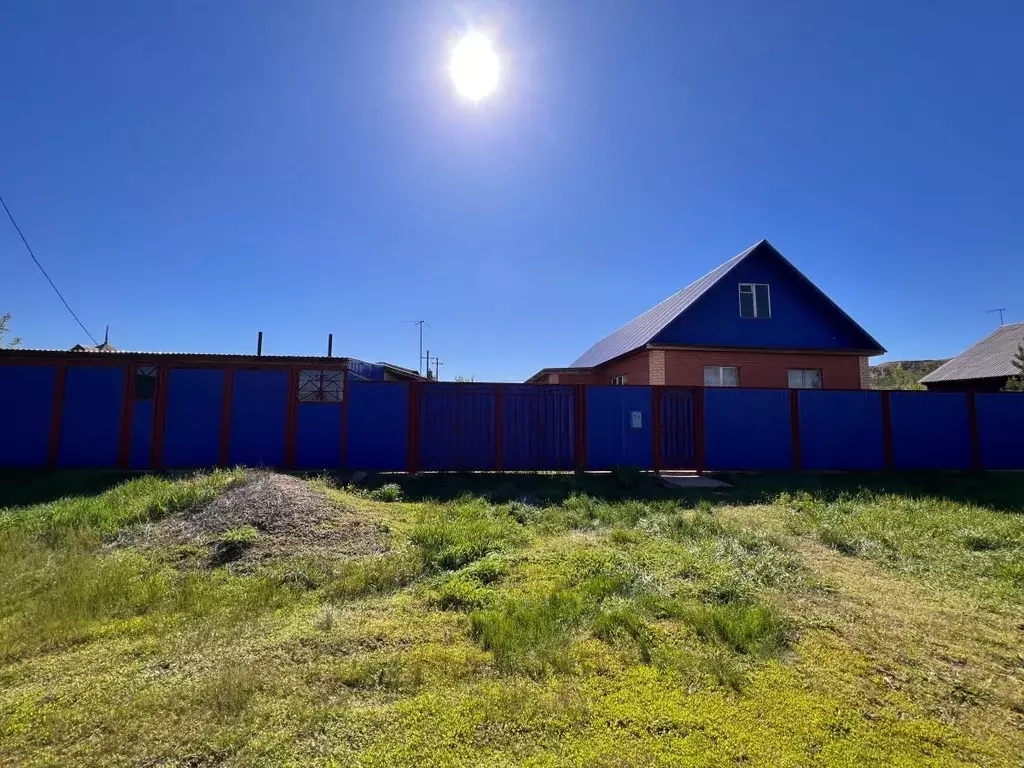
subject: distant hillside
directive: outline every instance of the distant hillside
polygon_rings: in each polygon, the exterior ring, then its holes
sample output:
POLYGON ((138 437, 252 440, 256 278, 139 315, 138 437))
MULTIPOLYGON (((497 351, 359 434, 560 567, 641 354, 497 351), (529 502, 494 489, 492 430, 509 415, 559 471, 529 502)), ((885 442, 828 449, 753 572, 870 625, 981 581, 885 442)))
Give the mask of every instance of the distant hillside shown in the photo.
POLYGON ((917 383, 922 378, 936 369, 948 360, 942 359, 937 360, 917 360, 884 362, 870 368, 870 383, 872 389, 913 389, 924 388, 917 383))

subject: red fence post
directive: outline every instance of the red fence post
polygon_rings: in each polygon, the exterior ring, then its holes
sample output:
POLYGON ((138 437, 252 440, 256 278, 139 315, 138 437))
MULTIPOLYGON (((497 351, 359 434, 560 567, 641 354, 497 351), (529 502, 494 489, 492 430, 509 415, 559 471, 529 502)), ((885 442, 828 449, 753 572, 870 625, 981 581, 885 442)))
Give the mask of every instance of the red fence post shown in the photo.
POLYGON ((218 465, 225 468, 228 464, 230 453, 230 438, 234 380, 235 369, 233 365, 227 365, 224 370, 224 379, 222 393, 219 456, 218 465))
POLYGON ((162 465, 162 452, 165 429, 167 403, 168 399, 170 370, 167 364, 158 365, 157 381, 154 405, 153 427, 151 441, 151 466, 156 469, 162 465))
POLYGON ((123 390, 123 406, 121 427, 119 441, 118 467, 124 469, 130 467, 130 459, 132 434, 134 415, 135 378, 132 363, 124 366, 126 379, 123 390))
POLYGON ((61 432, 64 397, 65 393, 67 366, 63 363, 57 363, 55 371, 55 384, 51 416, 48 457, 50 467, 57 467, 61 432))
POLYGON ((662 466, 662 445, 661 434, 662 430, 661 395, 663 388, 659 386, 651 385, 652 399, 652 460, 653 470, 656 475, 660 474, 662 466))
POLYGON ((970 391, 967 395, 967 403, 971 446, 972 468, 976 470, 982 469, 980 438, 980 433, 977 410, 976 393, 970 391))
POLYGON ((791 438, 793 454, 793 464, 794 470, 799 471, 802 467, 802 458, 800 438, 799 389, 790 389, 790 408, 791 438))
POLYGON ((503 460, 503 394, 501 385, 495 385, 494 392, 494 459, 496 471, 503 471, 503 460))
POLYGON ((884 468, 890 470, 894 468, 893 440, 892 432, 891 409, 891 391, 886 390, 881 393, 881 407, 883 436, 884 468))
POLYGON ((693 395, 693 430, 694 452, 693 450, 695 468, 698 473, 705 471, 706 467, 705 407, 705 389, 701 387, 694 390, 693 395))

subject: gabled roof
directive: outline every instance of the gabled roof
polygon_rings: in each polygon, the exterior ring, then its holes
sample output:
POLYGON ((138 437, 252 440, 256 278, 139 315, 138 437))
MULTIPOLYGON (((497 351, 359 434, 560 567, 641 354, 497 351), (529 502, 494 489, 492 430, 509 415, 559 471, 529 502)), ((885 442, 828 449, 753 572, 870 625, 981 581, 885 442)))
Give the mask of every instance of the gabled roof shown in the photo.
POLYGON ((1012 376, 1018 373, 1012 364, 1012 360, 1020 344, 1024 343, 1024 322, 1001 326, 994 332, 921 379, 921 383, 989 378, 999 378, 1012 376))
POLYGON ((808 279, 765 239, 763 239, 634 319, 595 344, 571 364, 571 368, 589 368, 597 366, 648 344, 671 323, 694 304, 731 271, 757 250, 765 246, 809 286, 820 295, 836 310, 857 327, 872 344, 877 353, 886 351, 823 292, 808 279))

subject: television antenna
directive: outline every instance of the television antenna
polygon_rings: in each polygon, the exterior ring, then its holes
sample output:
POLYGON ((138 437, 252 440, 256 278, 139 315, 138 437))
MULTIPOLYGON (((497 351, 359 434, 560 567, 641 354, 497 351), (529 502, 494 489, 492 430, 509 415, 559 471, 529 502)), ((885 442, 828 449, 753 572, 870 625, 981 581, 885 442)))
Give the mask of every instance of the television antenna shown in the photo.
POLYGON ((1004 325, 1003 314, 1006 310, 1006 308, 997 308, 995 309, 991 309, 986 311, 986 313, 994 313, 999 312, 999 324, 1000 326, 1004 325))

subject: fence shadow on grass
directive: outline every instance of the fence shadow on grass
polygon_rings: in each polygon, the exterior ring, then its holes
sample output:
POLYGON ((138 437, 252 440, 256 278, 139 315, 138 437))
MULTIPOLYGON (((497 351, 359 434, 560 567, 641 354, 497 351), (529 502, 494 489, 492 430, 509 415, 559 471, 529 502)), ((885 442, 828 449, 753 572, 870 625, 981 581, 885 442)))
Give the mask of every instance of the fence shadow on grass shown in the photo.
POLYGON ((98 495, 134 476, 139 473, 117 471, 27 470, 2 470, 0 474, 0 509, 7 507, 26 506, 51 502, 64 497, 98 495))
POLYGON ((786 473, 760 474, 735 473, 718 476, 730 484, 731 488, 700 488, 686 489, 666 487, 649 474, 622 477, 615 474, 529 473, 444 473, 415 476, 397 475, 380 475, 368 477, 367 484, 373 487, 396 482, 402 489, 404 498, 413 501, 430 499, 446 501, 465 495, 484 496, 496 504, 526 497, 545 503, 559 503, 579 492, 607 501, 669 499, 695 504, 704 498, 716 502, 748 504, 769 503, 784 492, 806 492, 825 501, 860 492, 943 499, 1014 513, 1024 513, 1024 473, 998 472, 943 472, 887 473, 877 472, 820 474, 786 473))

